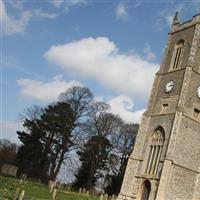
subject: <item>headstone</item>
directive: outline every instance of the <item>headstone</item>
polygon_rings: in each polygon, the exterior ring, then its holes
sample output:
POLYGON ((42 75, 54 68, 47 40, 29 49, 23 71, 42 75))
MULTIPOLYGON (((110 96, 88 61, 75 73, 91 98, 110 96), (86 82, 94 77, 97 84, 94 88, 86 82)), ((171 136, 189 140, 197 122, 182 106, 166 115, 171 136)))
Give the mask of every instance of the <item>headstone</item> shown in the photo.
POLYGON ((89 190, 87 190, 86 193, 86 195, 89 195, 89 190))
POLYGON ((50 180, 48 184, 49 189, 50 189, 52 184, 52 180, 50 180))
POLYGON ((82 191, 82 188, 79 188, 79 192, 81 195, 82 191))
POLYGON ((19 183, 22 184, 23 180, 22 178, 21 178, 19 183))
POLYGON ((101 193, 100 198, 100 200, 103 200, 104 195, 102 194, 104 193, 101 193))
POLYGON ((82 192, 85 194, 86 192, 86 188, 83 188, 82 192))
POLYGON ((23 190, 22 190, 19 197, 19 200, 24 200, 25 191, 23 190))
POLYGON ((109 194, 105 193, 103 199, 104 200, 108 200, 108 195, 109 194))
POLYGON ((21 185, 25 180, 26 182, 27 176, 26 174, 22 174, 21 176, 20 183, 21 185))
POLYGON ((55 186, 55 182, 52 181, 50 187, 50 192, 52 193, 55 186))
POLYGON ((17 200, 20 193, 20 189, 19 186, 16 190, 13 200, 17 200))
POLYGON ((53 192, 52 196, 52 200, 56 200, 57 190, 58 189, 54 189, 53 192))
POLYGON ((25 182, 27 178, 27 174, 23 174, 22 177, 22 178, 25 182))

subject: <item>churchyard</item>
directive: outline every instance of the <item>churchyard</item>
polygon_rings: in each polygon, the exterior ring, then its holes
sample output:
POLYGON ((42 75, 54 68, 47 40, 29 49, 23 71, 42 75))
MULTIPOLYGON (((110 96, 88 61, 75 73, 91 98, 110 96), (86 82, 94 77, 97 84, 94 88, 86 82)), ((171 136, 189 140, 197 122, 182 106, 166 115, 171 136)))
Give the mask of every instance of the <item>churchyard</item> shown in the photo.
POLYGON ((0 199, 5 200, 18 200, 16 199, 23 200, 49 200, 53 199, 60 200, 97 200, 101 198, 97 196, 92 196, 88 194, 80 194, 75 192, 64 190, 56 190, 56 198, 53 197, 53 196, 55 192, 51 192, 47 185, 46 185, 36 182, 28 180, 22 180, 19 178, 7 176, 0 175, 0 199))

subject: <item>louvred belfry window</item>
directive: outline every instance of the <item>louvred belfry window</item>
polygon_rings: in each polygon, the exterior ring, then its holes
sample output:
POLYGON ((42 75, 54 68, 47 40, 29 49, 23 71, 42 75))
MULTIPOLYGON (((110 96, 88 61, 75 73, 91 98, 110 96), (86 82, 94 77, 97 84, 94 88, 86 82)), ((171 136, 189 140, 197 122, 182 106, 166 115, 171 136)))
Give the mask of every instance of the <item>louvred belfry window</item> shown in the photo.
POLYGON ((175 46, 172 58, 171 67, 169 68, 173 69, 177 69, 181 67, 180 66, 182 60, 183 54, 185 43, 185 41, 184 40, 180 40, 175 46))

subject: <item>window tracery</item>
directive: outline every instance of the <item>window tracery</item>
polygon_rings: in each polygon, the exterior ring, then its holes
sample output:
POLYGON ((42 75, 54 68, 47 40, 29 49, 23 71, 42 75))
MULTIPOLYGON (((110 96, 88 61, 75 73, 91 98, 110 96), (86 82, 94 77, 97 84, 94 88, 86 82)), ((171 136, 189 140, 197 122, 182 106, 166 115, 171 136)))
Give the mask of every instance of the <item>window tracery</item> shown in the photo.
POLYGON ((157 170, 161 155, 164 141, 164 132, 161 128, 157 128, 159 129, 156 129, 153 135, 150 140, 150 149, 149 154, 145 171, 146 174, 152 175, 156 175, 157 170))

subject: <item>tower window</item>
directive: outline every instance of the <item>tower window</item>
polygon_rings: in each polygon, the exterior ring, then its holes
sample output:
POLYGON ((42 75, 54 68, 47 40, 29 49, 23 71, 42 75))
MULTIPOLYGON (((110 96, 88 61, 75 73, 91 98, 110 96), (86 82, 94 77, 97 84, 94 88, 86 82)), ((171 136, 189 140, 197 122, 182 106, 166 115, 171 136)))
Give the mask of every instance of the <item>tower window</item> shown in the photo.
POLYGON ((183 50, 185 45, 185 41, 184 40, 180 40, 175 46, 172 58, 171 67, 169 68, 174 69, 178 69, 180 66, 183 54, 183 50))
POLYGON ((153 135, 150 140, 150 149, 149 154, 145 171, 145 174, 154 175, 156 174, 158 167, 161 154, 163 146, 164 140, 164 131, 160 128, 158 129, 156 129, 153 135))
POLYGON ((197 118, 200 116, 200 110, 195 108, 194 111, 193 115, 196 119, 197 118))
POLYGON ((168 103, 163 103, 165 104, 162 104, 161 110, 161 114, 167 113, 166 112, 169 105, 168 103))

